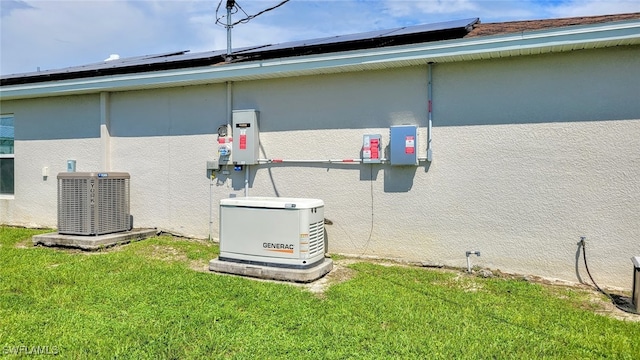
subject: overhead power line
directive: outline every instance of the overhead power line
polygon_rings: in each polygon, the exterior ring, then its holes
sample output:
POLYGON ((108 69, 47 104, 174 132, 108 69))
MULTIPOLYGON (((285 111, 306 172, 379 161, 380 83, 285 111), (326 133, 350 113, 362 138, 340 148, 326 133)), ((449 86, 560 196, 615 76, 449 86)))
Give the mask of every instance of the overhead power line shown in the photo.
POLYGON ((222 21, 226 16, 226 15, 219 16, 219 11, 222 4, 224 0, 220 0, 217 6, 216 11, 216 24, 226 27, 233 26, 243 23, 246 23, 255 18, 265 13, 273 10, 285 4, 291 0, 284 0, 274 6, 265 9, 255 14, 250 15, 239 5, 237 1, 231 0, 227 0, 226 7, 232 9, 231 13, 235 14, 241 11, 244 13, 245 17, 230 24, 222 21))

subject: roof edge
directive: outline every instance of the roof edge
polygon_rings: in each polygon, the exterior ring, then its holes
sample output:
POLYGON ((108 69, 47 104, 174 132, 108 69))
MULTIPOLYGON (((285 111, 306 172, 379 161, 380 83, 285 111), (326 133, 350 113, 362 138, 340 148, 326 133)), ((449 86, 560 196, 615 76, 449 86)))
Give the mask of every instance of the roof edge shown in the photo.
POLYGON ((355 71, 425 64, 429 62, 447 62, 480 60, 500 57, 571 51, 583 49, 630 45, 640 45, 640 19, 627 21, 542 30, 512 34, 476 37, 401 46, 286 58, 281 58, 194 68, 185 68, 147 73, 116 75, 91 78, 63 80, 54 82, 4 86, 0 90, 0 100, 93 93, 108 91, 119 91, 239 81, 355 71))

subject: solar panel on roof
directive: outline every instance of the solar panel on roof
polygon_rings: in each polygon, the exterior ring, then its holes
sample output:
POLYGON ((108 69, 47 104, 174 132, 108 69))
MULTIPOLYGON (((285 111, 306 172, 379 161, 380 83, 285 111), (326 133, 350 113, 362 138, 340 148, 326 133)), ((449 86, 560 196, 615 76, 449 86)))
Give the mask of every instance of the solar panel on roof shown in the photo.
MULTIPOLYGON (((284 56, 294 56, 303 54, 292 51, 308 48, 310 52, 321 47, 325 48, 324 52, 349 50, 349 44, 354 44, 354 49, 387 45, 386 41, 382 44, 381 40, 405 38, 442 31, 469 30, 473 24, 479 22, 478 18, 466 19, 392 29, 378 30, 361 33, 335 36, 290 42, 233 49, 233 55, 258 55, 287 50, 292 50, 284 56), (374 40, 373 44, 367 46, 369 40, 374 40)), ((141 71, 149 71, 162 68, 162 64, 171 63, 180 64, 184 61, 184 65, 171 65, 171 67, 180 66, 186 67, 195 66, 194 61, 200 60, 205 62, 216 57, 223 57, 227 52, 223 50, 195 53, 190 53, 186 50, 166 53, 124 58, 116 60, 66 68, 10 75, 1 77, 4 82, 10 83, 18 79, 33 79, 24 81, 29 82, 33 80, 39 81, 49 78, 94 76, 99 75, 101 70, 110 70, 110 73, 117 73, 118 69, 141 67, 141 71), (152 65, 159 65, 155 69, 152 65), (79 75, 71 75, 75 73, 79 75)), ((433 35, 430 40, 438 40, 433 35)), ((401 41, 394 44, 402 44, 401 41)))
POLYGON ((440 31, 445 30, 458 29, 462 29, 467 28, 473 25, 479 21, 479 18, 472 18, 468 19, 459 20, 437 23, 420 25, 407 27, 399 29, 391 34, 392 36, 396 36, 422 33, 440 31))
POLYGON ((95 71, 105 69, 115 68, 140 64, 150 64, 163 62, 165 58, 186 54, 189 50, 183 51, 176 51, 157 54, 145 55, 122 58, 116 60, 104 61, 59 69, 44 70, 40 71, 3 76, 3 78, 42 76, 64 73, 70 73, 84 71, 95 71))
MULTIPOLYGON (((323 42, 328 40, 337 38, 339 36, 332 36, 330 37, 326 37, 314 39, 306 40, 295 41, 277 44, 260 46, 260 50, 267 51, 271 51, 285 49, 290 49, 303 47, 312 45, 316 43, 323 42)), ((232 54, 240 54, 244 53, 253 52, 254 48, 245 48, 243 49, 234 49, 232 54)))
POLYGON ((251 50, 239 51, 233 51, 233 54, 261 52, 266 52, 279 50, 300 48, 308 46, 314 46, 329 45, 363 41, 373 39, 378 39, 388 37, 394 37, 408 35, 414 35, 439 31, 461 29, 466 29, 479 21, 478 17, 467 19, 405 27, 393 29, 378 30, 361 33, 335 36, 309 40, 304 40, 284 43, 264 46, 255 51, 251 50))

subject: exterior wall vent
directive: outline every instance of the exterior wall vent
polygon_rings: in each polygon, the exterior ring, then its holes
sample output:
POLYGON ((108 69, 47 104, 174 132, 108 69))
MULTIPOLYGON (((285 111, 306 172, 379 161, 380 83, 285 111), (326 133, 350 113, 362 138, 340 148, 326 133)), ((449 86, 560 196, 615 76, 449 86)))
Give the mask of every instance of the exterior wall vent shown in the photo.
POLYGON ((58 233, 76 235, 98 235, 131 230, 132 222, 130 218, 130 177, 129 173, 111 172, 102 173, 90 172, 75 172, 71 173, 59 173, 57 177, 58 181, 57 197, 58 201, 58 233))

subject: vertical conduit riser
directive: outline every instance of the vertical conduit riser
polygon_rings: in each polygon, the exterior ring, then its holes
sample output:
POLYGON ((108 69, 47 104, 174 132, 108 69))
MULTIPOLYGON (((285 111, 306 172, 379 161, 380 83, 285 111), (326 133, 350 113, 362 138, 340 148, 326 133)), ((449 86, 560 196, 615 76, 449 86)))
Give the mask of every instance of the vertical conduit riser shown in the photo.
POLYGON ((232 122, 232 110, 233 98, 232 94, 233 82, 227 80, 226 85, 226 97, 227 105, 226 103, 227 117, 227 126, 230 127, 232 122))
POLYGON ((433 99, 432 78, 433 66, 432 68, 433 63, 431 61, 428 65, 428 114, 427 137, 427 156, 426 161, 431 162, 432 160, 432 119, 433 99))
POLYGON ((110 92, 101 92, 100 95, 100 133, 102 152, 102 171, 111 171, 111 139, 110 130, 111 126, 110 121, 110 92))
POLYGON ((245 182, 244 193, 245 197, 248 197, 249 187, 249 180, 250 170, 249 165, 245 165, 245 182))
POLYGON ((232 38, 231 40, 232 33, 231 31, 233 26, 232 23, 232 12, 234 4, 234 1, 230 1, 228 0, 226 5, 227 15, 227 24, 226 28, 227 32, 227 59, 228 61, 232 51, 232 38))

